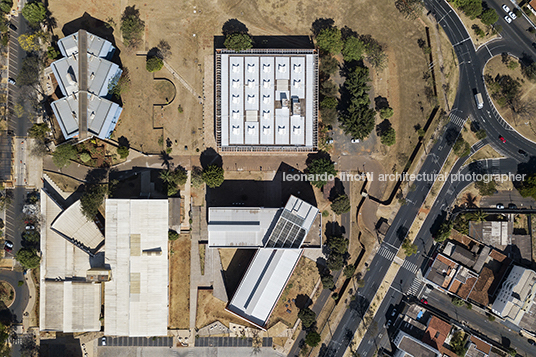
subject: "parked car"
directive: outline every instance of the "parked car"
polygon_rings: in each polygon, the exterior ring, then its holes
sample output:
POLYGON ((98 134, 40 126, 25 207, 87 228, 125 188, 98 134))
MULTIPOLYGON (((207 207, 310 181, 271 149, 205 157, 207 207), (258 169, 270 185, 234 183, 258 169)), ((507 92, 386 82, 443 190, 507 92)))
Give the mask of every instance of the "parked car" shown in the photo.
POLYGON ((511 203, 509 204, 508 205, 508 209, 517 209, 517 208, 516 204, 512 203, 511 203))
POLYGON ((506 13, 509 13, 510 12, 510 8, 505 4, 504 5, 503 3, 502 8, 506 13))
POLYGON ((504 209, 504 205, 502 203, 498 203, 496 206, 496 209, 504 209))
POLYGON ((353 139, 352 138, 351 143, 358 143, 361 141, 358 139, 353 139))
POLYGON ((8 83, 13 84, 11 85, 16 85, 16 81, 12 78, 8 78, 8 83))
POLYGON ((106 346, 106 337, 102 337, 101 342, 102 340, 102 346, 106 346))
POLYGON ((423 298, 419 301, 422 303, 426 305, 428 304, 428 303, 427 299, 423 298))
POLYGON ((521 149, 519 149, 518 152, 520 154, 524 157, 528 157, 528 156, 527 152, 521 149))
POLYGON ((12 251, 14 246, 12 241, 6 240, 4 243, 4 249, 6 252, 10 252, 12 251))
POLYGON ((530 339, 528 339, 528 343, 531 345, 535 346, 536 344, 536 342, 534 340, 530 339))
POLYGON ((509 16, 510 16, 512 20, 514 20, 518 17, 512 12, 509 12, 509 16))
POLYGON ((9 26, 10 29, 14 31, 17 31, 17 27, 12 23, 10 23, 9 26))
POLYGON ((506 143, 506 141, 503 136, 499 136, 499 140, 503 143, 506 143))
POLYGON ((35 226, 30 224, 31 225, 26 225, 25 228, 27 230, 34 230, 35 228, 35 226))
POLYGON ((507 15, 505 16, 504 17, 504 18, 507 23, 511 23, 512 21, 512 19, 507 15))

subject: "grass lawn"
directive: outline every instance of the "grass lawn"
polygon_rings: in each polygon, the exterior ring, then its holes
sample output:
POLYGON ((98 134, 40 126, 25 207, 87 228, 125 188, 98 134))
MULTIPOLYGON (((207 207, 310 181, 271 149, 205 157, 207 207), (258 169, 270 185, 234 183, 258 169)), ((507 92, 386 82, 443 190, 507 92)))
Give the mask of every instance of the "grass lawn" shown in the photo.
MULTIPOLYGON (((494 79, 498 74, 505 75, 509 75, 513 78, 518 80, 522 83, 521 88, 521 100, 533 102, 536 100, 536 84, 525 79, 524 78, 521 72, 521 66, 519 65, 513 70, 508 68, 502 61, 501 57, 499 56, 490 60, 485 67, 485 75, 490 74, 494 79)), ((495 100, 492 99, 497 109, 502 117, 517 131, 529 140, 536 141, 536 121, 534 120, 534 116, 529 120, 523 120, 516 117, 508 106, 500 107, 495 100)), ((515 57, 510 60, 516 61, 515 57)))
POLYGON ((181 234, 177 240, 170 242, 170 259, 169 263, 170 271, 170 305, 169 309, 170 321, 170 328, 175 329, 185 329, 189 328, 189 308, 190 286, 190 235, 181 234))

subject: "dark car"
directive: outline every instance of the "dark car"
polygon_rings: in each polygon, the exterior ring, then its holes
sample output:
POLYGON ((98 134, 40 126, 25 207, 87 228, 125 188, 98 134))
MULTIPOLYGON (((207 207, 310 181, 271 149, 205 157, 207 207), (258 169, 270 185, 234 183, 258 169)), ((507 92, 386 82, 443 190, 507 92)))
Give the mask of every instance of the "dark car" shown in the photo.
POLYGON ((12 241, 6 240, 4 243, 4 249, 6 252, 10 252, 12 251, 14 246, 12 241))
POLYGON ((12 23, 10 23, 9 26, 10 29, 14 31, 17 31, 17 27, 12 23))
POLYGON ((520 154, 524 157, 528 157, 528 156, 527 152, 523 151, 525 150, 519 149, 518 152, 520 154))
POLYGON ((530 339, 528 341, 529 344, 535 346, 536 344, 536 342, 534 340, 530 339))
POLYGON ((516 204, 512 203, 511 203, 509 204, 508 205, 508 209, 517 209, 517 208, 516 204))

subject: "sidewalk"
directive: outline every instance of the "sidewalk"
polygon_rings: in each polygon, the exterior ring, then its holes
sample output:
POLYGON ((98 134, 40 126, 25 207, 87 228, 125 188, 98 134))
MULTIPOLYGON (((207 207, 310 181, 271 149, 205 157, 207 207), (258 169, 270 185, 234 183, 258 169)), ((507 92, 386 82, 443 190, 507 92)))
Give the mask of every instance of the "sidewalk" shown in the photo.
POLYGON ((37 291, 35 283, 32 277, 33 270, 28 270, 26 275, 24 276, 26 284, 28 285, 29 293, 29 298, 27 306, 24 310, 22 319, 23 329, 24 332, 28 332, 29 328, 40 326, 37 320, 37 316, 35 316, 34 311, 35 306, 37 299, 37 291))

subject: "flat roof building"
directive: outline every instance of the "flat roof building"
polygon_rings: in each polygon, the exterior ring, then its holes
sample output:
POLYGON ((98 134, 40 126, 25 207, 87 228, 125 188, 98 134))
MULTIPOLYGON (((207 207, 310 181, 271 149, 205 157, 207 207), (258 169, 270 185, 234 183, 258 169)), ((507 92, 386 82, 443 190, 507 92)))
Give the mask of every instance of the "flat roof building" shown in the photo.
POLYGON ((294 50, 274 49, 255 49, 238 52, 223 49, 216 52, 216 136, 219 149, 225 151, 315 151, 317 147, 318 107, 318 55, 314 49, 298 49, 294 50))
POLYGON ((53 62, 51 68, 55 78, 62 93, 65 97, 51 103, 52 109, 60 126, 65 139, 77 137, 83 139, 88 136, 96 136, 102 138, 109 138, 114 129, 122 110, 120 106, 107 99, 110 88, 115 85, 123 72, 118 65, 109 61, 115 50, 111 43, 85 31, 81 30, 76 33, 60 40, 58 44, 61 52, 65 57, 53 62))
POLYGON ((394 357, 439 357, 442 355, 438 350, 415 338, 402 331, 399 331, 394 341, 394 343, 398 349, 394 354, 394 357))
POLYGON ((139 337, 167 336, 168 313, 168 199, 106 199, 106 222, 105 226, 106 240, 105 262, 110 265, 112 273, 111 281, 105 283, 105 299, 104 332, 108 335, 139 337))
MULTIPOLYGON (((99 319, 101 311, 101 285, 87 279, 87 275, 91 268, 91 257, 86 252, 66 238, 68 236, 53 228, 54 223, 61 218, 64 214, 71 215, 68 208, 64 211, 49 195, 45 190, 41 190, 41 198, 40 202, 42 216, 40 248, 42 255, 40 266, 40 281, 39 328, 43 331, 61 331, 66 333, 96 331, 100 331, 101 325, 99 319)), ((77 232, 82 235, 91 234, 97 229, 94 222, 85 221, 77 232)))
MULTIPOLYGON (((248 269, 232 299, 226 309, 231 312, 262 329, 267 325, 269 318, 296 266, 303 252, 301 246, 319 212, 317 208, 294 196, 291 196, 284 208, 275 212, 270 210, 274 215, 261 241, 263 247, 257 251, 248 269)), ((244 227, 261 224, 244 224, 255 221, 241 219, 232 222, 241 222, 244 227)), ((251 213, 243 213, 250 218, 259 215, 255 208, 251 213)), ((236 241, 244 241, 245 235, 236 241)), ((261 235, 253 232, 254 238, 261 235)), ((212 221, 212 225, 217 226, 216 221, 212 221)), ((209 222, 209 234, 210 232, 211 222, 209 222)), ((268 221, 262 226, 268 226, 268 221)))

